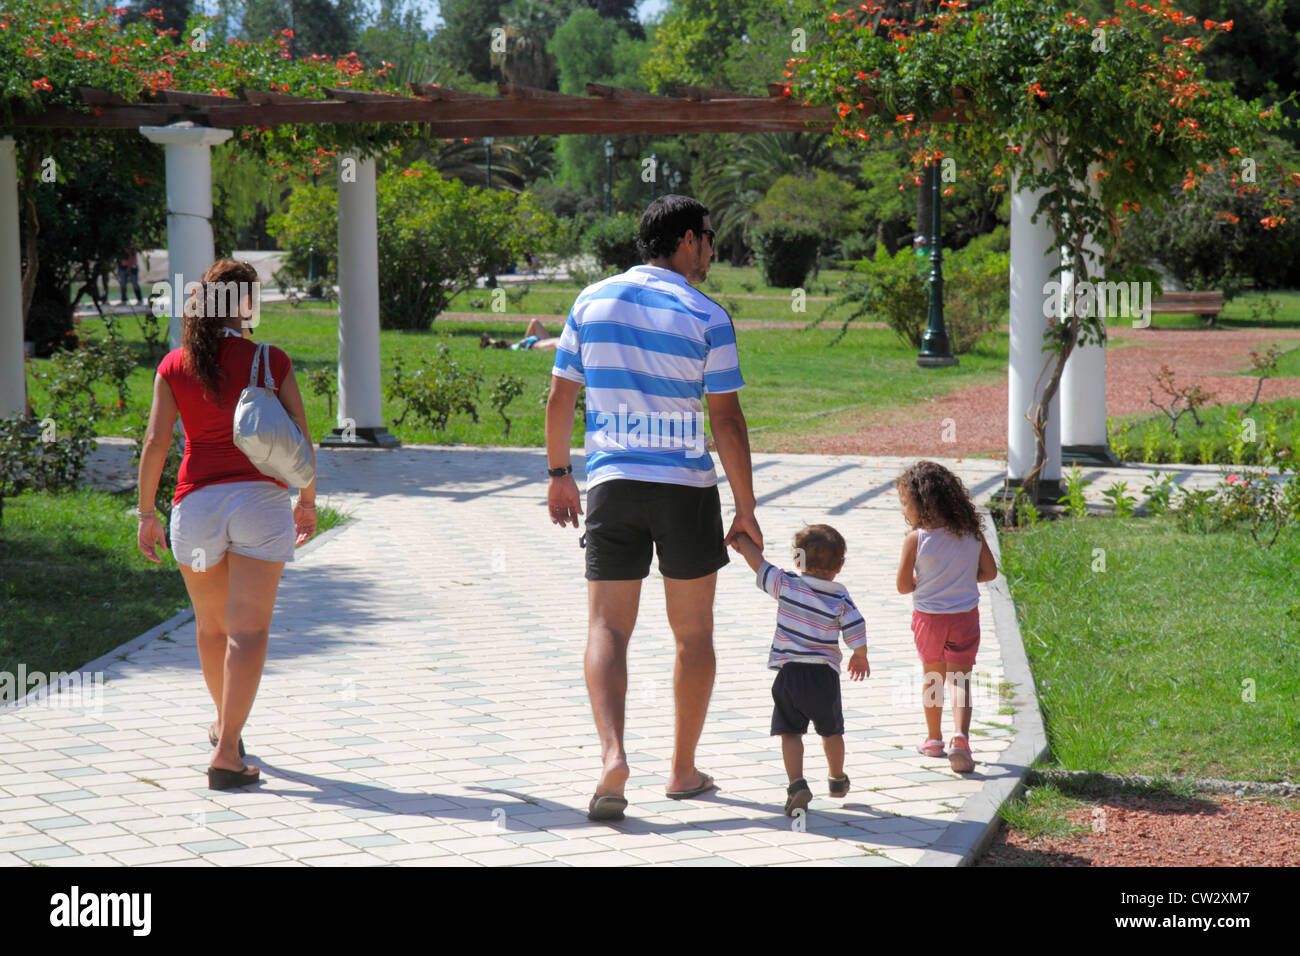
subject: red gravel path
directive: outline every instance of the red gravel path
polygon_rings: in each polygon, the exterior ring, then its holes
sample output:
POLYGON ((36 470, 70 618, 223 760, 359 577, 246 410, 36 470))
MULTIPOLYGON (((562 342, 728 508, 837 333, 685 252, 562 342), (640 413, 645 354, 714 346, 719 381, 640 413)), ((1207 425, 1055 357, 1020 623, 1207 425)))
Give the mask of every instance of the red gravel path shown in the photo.
MULTIPOLYGON (((1215 395, 1215 405, 1249 401, 1256 387, 1255 378, 1229 374, 1249 367, 1249 351, 1263 351, 1271 343, 1286 339, 1300 344, 1300 330, 1145 329, 1113 329, 1110 334, 1133 344, 1107 352, 1107 409, 1110 417, 1153 411, 1146 386, 1154 387, 1151 375, 1166 363, 1176 374, 1175 382, 1196 382, 1215 395)), ((988 456, 1005 457, 1007 442, 1007 385, 1004 381, 995 385, 963 388, 902 411, 884 412, 865 410, 845 415, 860 418, 861 426, 843 435, 780 438, 779 450, 810 453, 915 456, 936 455, 945 418, 954 420, 956 441, 942 446, 944 457, 988 456)), ((1300 378, 1267 379, 1260 396, 1261 401, 1300 396, 1300 378)))
POLYGON ((975 865, 980 866, 1042 865, 1075 867, 1100 866, 1300 866, 1300 811, 1255 800, 1215 797, 1186 800, 1116 796, 1098 800, 1091 807, 1068 812, 1071 822, 1090 827, 1090 832, 1070 837, 1030 838, 1019 832, 1004 830, 975 865))

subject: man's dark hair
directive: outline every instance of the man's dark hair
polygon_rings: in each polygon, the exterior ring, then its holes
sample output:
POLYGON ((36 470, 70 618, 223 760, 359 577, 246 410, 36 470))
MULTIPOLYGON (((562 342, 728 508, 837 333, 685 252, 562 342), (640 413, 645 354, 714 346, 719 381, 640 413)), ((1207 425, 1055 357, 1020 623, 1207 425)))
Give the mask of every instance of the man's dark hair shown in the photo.
POLYGON ((703 229, 703 221, 710 211, 697 200, 683 195, 669 194, 654 200, 647 208, 640 219, 637 243, 638 251, 645 261, 658 258, 668 258, 675 252, 680 241, 688 230, 700 233, 703 229))

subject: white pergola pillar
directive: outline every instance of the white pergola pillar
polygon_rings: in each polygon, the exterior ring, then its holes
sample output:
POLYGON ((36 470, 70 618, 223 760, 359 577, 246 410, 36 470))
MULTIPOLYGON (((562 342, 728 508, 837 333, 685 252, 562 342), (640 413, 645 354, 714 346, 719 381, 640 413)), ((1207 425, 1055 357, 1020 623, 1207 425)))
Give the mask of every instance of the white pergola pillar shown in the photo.
MULTIPOLYGON (((1076 345, 1064 367, 1061 382, 1061 438, 1063 463, 1071 464, 1115 464, 1117 460, 1108 447, 1106 388, 1106 352, 1104 342, 1076 345)), ((1085 241, 1084 253, 1090 280, 1095 290, 1102 277, 1102 254, 1095 241, 1085 241)), ((1062 297, 1064 302, 1072 301, 1074 281, 1068 250, 1063 249, 1062 297)), ((1094 296, 1091 301, 1104 326, 1107 318, 1099 297, 1094 296)))
POLYGON ((183 306, 185 284, 199 281, 215 257, 211 218, 212 214, 211 147, 226 142, 234 131, 201 126, 189 121, 180 121, 164 127, 140 127, 140 131, 148 140, 165 146, 168 257, 172 307, 169 328, 170 348, 181 347, 181 322, 179 317, 183 306))
POLYGON ((320 442, 325 447, 394 447, 400 442, 385 429, 382 418, 380 364, 376 180, 374 159, 345 155, 340 157, 338 188, 338 268, 339 292, 338 401, 338 427, 320 442))
MULTIPOLYGON (((1043 192, 1020 192, 1017 181, 1012 183, 1010 233, 1010 333, 1008 411, 1008 479, 1013 483, 1021 483, 1033 468, 1036 441, 1030 419, 1050 376, 1047 368, 1055 355, 1043 351, 1044 335, 1057 300, 1049 285, 1054 280, 1053 269, 1059 262, 1059 242, 1047 220, 1029 221, 1043 192)), ((1039 482, 1050 492, 1061 476, 1060 405, 1059 396, 1050 403, 1045 433, 1046 461, 1039 482)))
POLYGON ((22 306, 20 228, 17 169, 14 138, 0 138, 0 417, 7 417, 26 412, 26 394, 24 348, 24 320, 22 306))

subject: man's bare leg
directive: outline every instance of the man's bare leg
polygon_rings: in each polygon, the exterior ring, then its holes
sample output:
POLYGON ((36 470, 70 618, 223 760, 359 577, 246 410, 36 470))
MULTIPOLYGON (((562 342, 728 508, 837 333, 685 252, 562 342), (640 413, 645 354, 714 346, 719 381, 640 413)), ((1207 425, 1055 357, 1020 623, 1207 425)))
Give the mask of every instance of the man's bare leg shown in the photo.
POLYGON ((702 732, 715 676, 715 658, 713 644, 713 605, 716 582, 716 572, 705 577, 689 580, 664 578, 668 620, 675 637, 677 650, 674 674, 675 728, 674 754, 666 789, 671 792, 694 789, 701 784, 703 775, 695 766, 695 750, 702 732))
POLYGON ((627 649, 637 616, 641 586, 641 580, 624 581, 589 581, 589 632, 584 671, 594 719, 601 742, 602 772, 595 791, 596 796, 622 796, 629 773, 624 746, 624 732, 627 683, 627 649))

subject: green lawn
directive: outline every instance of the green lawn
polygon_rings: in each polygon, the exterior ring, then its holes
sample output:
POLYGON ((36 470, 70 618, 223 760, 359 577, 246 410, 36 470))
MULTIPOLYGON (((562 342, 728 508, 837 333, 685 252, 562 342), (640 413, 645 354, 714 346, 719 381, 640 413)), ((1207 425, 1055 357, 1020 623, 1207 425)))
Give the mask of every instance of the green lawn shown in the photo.
MULTIPOLYGON (((21 661, 29 671, 70 672, 140 634, 189 606, 184 584, 170 551, 160 550, 161 564, 153 564, 139 553, 136 543, 135 494, 82 490, 64 494, 28 493, 6 500, 0 539, 0 672, 14 672, 21 661)), ((347 519, 322 504, 317 519, 321 533, 347 519)))
MULTIPOLYGON (((842 342, 830 347, 838 326, 814 329, 738 329, 741 369, 748 385, 741 397, 750 426, 779 427, 830 409, 845 407, 896 408, 970 384, 984 384, 1005 373, 1007 341, 1006 333, 992 333, 955 368, 922 370, 915 364, 915 351, 886 329, 854 328, 842 342)), ((485 330, 495 337, 516 337, 519 323, 489 322, 436 324, 433 332, 380 332, 382 379, 391 379, 393 358, 400 353, 409 369, 445 341, 458 359, 484 372, 479 424, 462 415, 452 419, 444 432, 436 432, 409 419, 399 428, 391 423, 401 411, 385 397, 383 411, 387 425, 406 443, 459 443, 537 447, 544 443, 544 393, 548 389, 554 353, 479 349, 479 336, 485 330), (507 439, 503 422, 486 402, 489 387, 503 373, 523 378, 526 391, 506 410, 513 424, 507 439)), ((266 305, 255 337, 283 347, 293 359, 305 398, 313 437, 317 440, 334 428, 335 416, 327 410, 326 400, 306 387, 304 371, 316 368, 335 369, 337 361, 337 312, 327 306, 266 305)), ((152 371, 142 365, 132 372, 127 410, 106 415, 99 423, 100 434, 125 434, 128 426, 146 416, 151 396, 152 371)), ((36 409, 43 408, 45 359, 29 362, 29 387, 36 409)), ((102 324, 96 318, 83 321, 82 333, 94 339, 103 336, 102 324)), ((117 395, 106 383, 99 384, 99 400, 112 407, 117 395)), ((138 329, 122 324, 128 341, 139 341, 138 329)), ((574 445, 582 445, 581 418, 575 424, 574 445)))
POLYGON ((1300 534, 1282 535, 1271 550, 1261 550, 1245 532, 1201 535, 1179 531, 1172 519, 1091 518, 1045 522, 1023 531, 1001 531, 1003 569, 1016 602, 1025 646, 1038 688, 1054 765, 1071 770, 1272 781, 1297 779, 1300 760, 1300 534), (1105 571, 1092 570, 1104 551, 1105 571))

